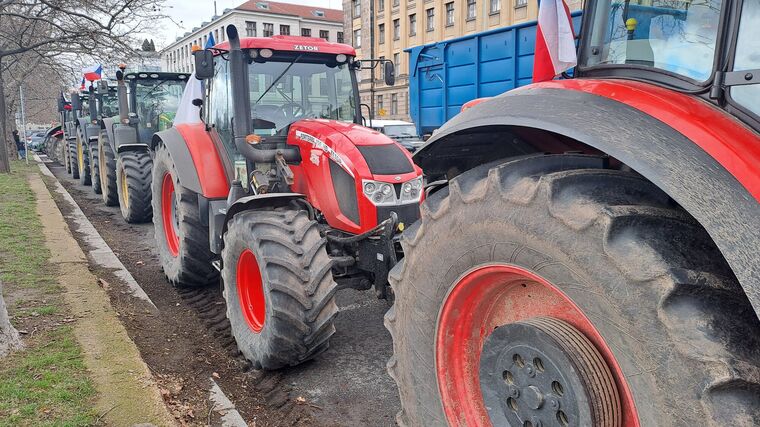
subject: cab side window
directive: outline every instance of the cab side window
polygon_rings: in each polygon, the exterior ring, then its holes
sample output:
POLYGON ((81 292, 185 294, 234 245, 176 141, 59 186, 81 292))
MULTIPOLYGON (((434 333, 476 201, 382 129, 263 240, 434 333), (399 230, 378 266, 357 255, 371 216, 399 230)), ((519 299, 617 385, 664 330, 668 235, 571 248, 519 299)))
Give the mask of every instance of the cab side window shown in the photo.
MULTIPOLYGON (((760 39, 757 34, 757 28, 760 27, 760 2, 756 0, 744 0, 742 7, 741 17, 737 39, 733 71, 740 71, 751 70, 760 68, 760 39)), ((756 115, 760 116, 760 84, 751 84, 747 85, 735 86, 730 88, 730 96, 735 102, 756 115)))
POLYGON ((227 154, 234 163, 236 151, 234 145, 232 130, 232 101, 227 76, 228 72, 228 61, 220 59, 216 61, 216 68, 215 75, 210 82, 209 110, 208 115, 210 124, 214 126, 225 146, 227 154))

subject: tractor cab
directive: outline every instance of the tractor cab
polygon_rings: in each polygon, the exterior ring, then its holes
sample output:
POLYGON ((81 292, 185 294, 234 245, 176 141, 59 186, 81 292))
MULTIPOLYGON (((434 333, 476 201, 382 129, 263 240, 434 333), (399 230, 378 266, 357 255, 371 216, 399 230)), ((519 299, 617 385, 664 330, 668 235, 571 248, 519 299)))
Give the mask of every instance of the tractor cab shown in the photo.
POLYGON ((720 0, 673 1, 659 0, 595 0, 588 3, 585 10, 577 73, 581 77, 640 79, 670 89, 698 95, 736 115, 757 129, 760 112, 760 54, 760 41, 753 30, 760 24, 760 6, 757 2, 720 0))
POLYGON ((147 72, 121 73, 120 85, 122 82, 127 93, 126 98, 127 104, 120 107, 120 114, 127 120, 122 119, 122 123, 127 124, 137 130, 137 143, 148 143, 155 132, 171 127, 189 75, 181 73, 147 72))
POLYGON ((97 86, 96 99, 96 105, 97 119, 103 127, 104 126, 103 119, 118 116, 119 113, 118 108, 118 91, 116 85, 110 85, 108 81, 102 79, 97 86))

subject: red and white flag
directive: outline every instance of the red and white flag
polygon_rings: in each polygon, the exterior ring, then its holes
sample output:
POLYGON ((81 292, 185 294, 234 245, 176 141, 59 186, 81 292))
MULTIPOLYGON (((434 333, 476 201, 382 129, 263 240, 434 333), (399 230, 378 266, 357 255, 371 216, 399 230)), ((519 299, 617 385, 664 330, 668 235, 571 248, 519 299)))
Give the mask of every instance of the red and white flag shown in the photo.
POLYGON ((85 79, 89 81, 95 81, 101 79, 102 71, 102 65, 95 65, 81 69, 85 79))
POLYGON ((533 82, 538 82, 551 80, 559 74, 577 65, 577 60, 572 22, 569 9, 563 0, 542 0, 539 6, 533 74, 533 82))

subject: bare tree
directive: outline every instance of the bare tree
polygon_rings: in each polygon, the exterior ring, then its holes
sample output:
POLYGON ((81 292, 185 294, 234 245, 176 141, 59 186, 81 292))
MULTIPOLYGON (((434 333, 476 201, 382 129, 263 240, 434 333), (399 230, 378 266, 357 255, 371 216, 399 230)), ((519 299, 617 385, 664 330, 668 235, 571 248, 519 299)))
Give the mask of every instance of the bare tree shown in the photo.
POLYGON ((40 71, 45 69, 58 79, 49 84, 52 102, 65 84, 66 79, 57 69, 66 69, 66 63, 81 63, 83 57, 104 60, 128 56, 134 52, 133 47, 139 46, 140 34, 146 34, 161 18, 163 0, 0 0, 0 141, 0 172, 9 172, 9 148, 12 144, 11 126, 18 104, 16 98, 19 85, 32 80, 39 81, 40 71))

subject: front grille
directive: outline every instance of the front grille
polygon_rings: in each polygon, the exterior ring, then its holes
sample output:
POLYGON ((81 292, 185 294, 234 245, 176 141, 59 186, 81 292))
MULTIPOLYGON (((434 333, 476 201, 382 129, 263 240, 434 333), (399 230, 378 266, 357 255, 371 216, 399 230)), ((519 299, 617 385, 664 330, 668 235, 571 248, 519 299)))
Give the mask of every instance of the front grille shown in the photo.
POLYGON ((347 217, 356 224, 360 225, 358 205, 355 180, 343 169, 331 159, 329 162, 331 175, 334 189, 340 210, 347 217))
POLYGON ((420 218, 420 206, 418 202, 407 203, 407 204, 392 206, 382 206, 377 208, 378 224, 391 216, 391 212, 396 212, 400 223, 402 223, 407 227, 409 226, 420 218))
POLYGON ((401 147, 395 144, 383 144, 385 145, 357 146, 357 148, 361 153, 368 165, 371 172, 377 175, 397 175, 414 172, 412 164, 401 147))

